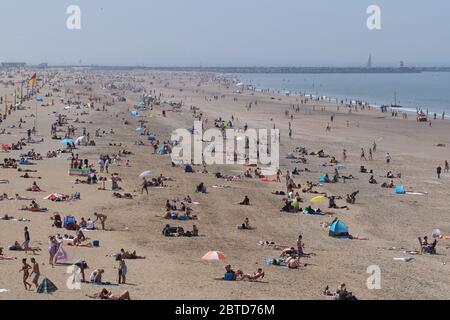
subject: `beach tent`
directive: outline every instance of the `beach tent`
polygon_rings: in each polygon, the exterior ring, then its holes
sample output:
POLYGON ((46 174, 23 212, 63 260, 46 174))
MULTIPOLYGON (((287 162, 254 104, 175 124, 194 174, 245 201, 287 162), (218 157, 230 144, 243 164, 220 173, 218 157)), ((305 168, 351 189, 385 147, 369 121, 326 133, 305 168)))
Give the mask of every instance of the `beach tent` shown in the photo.
POLYGON ((334 237, 348 237, 349 235, 349 231, 348 227, 345 223, 340 220, 336 220, 330 225, 329 232, 329 236, 334 237))
POLYGON ((43 293, 50 294, 56 292, 58 289, 55 284, 48 279, 49 278, 44 278, 40 285, 38 287, 36 291, 36 292, 41 294, 43 293))
POLYGON ((75 141, 76 144, 83 144, 87 143, 87 138, 85 136, 82 136, 78 137, 75 141))
POLYGON ((397 185, 395 187, 395 193, 398 194, 404 194, 406 193, 403 185, 401 184, 397 185))
POLYGON ((64 250, 62 245, 60 245, 53 259, 53 263, 56 264, 68 264, 70 259, 66 251, 64 250))
POLYGON ((167 148, 163 146, 159 147, 159 148, 157 153, 161 155, 166 154, 167 154, 167 148))
POLYGON ((223 252, 219 251, 209 251, 209 252, 205 254, 202 258, 202 260, 209 261, 222 261, 226 258, 223 252))
POLYGON ((74 143, 73 142, 73 140, 71 139, 64 139, 60 141, 60 144, 65 145, 74 143))
POLYGON ((194 172, 192 166, 190 164, 186 164, 185 167, 185 173, 192 173, 194 172))

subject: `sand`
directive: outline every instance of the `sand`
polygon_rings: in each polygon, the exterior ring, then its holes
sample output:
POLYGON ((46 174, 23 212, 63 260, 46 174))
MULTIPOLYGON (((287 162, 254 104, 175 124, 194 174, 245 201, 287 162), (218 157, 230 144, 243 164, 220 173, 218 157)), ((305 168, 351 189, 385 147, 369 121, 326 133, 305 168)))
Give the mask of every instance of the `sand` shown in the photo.
MULTIPOLYGON (((44 143, 27 145, 22 152, 33 148, 45 157, 33 167, 43 179, 35 181, 47 192, 37 194, 24 191, 34 180, 19 178, 20 173, 11 169, 0 169, 0 179, 10 179, 10 184, 0 184, 0 192, 37 197, 38 203, 48 208, 49 213, 32 213, 17 210, 28 201, 0 201, 0 215, 29 218, 32 222, 0 221, 0 246, 5 247, 4 254, 18 257, 16 261, 0 261, 0 287, 10 291, 0 294, 0 299, 47 299, 46 295, 24 290, 19 272, 21 258, 32 258, 32 254, 8 251, 7 247, 15 241, 23 242, 23 227, 29 226, 33 246, 40 246, 43 251, 35 256, 40 265, 42 275, 52 280, 59 289, 51 299, 87 299, 86 295, 99 291, 100 287, 82 283, 81 291, 67 288, 67 266, 51 267, 48 263, 48 235, 75 233, 52 227, 51 216, 53 212, 87 218, 97 211, 108 215, 107 227, 114 231, 93 231, 85 234, 100 241, 100 248, 65 248, 72 260, 85 259, 90 267, 86 274, 97 268, 105 269, 104 281, 117 282, 117 263, 110 255, 124 248, 145 256, 146 260, 128 260, 127 284, 111 288, 116 294, 128 289, 133 299, 323 299, 321 292, 327 284, 333 289, 343 282, 361 299, 449 299, 450 285, 447 243, 442 239, 438 245, 438 255, 414 255, 415 261, 404 263, 393 258, 411 256, 402 251, 419 249, 417 236, 431 235, 433 227, 450 234, 450 218, 448 214, 450 174, 437 179, 435 169, 449 158, 448 121, 432 120, 432 127, 415 121, 411 115, 407 121, 373 109, 348 113, 346 108, 317 101, 302 104, 300 113, 294 113, 292 140, 288 138, 288 120, 283 113, 299 103, 300 98, 248 91, 235 94, 235 88, 215 80, 212 74, 129 71, 60 70, 57 75, 63 91, 43 100, 45 104, 55 100, 55 106, 38 106, 37 139, 44 138, 44 143), (245 167, 238 165, 208 166, 209 174, 185 174, 180 167, 171 167, 170 155, 154 155, 149 142, 134 131, 138 122, 128 114, 140 100, 140 94, 123 89, 111 90, 102 88, 102 84, 111 82, 115 78, 116 83, 124 82, 154 90, 168 100, 185 103, 180 112, 167 111, 167 117, 161 117, 161 107, 154 106, 155 118, 148 118, 147 126, 162 141, 167 140, 174 129, 192 126, 191 105, 199 107, 211 126, 215 117, 237 118, 236 127, 272 128, 273 124, 281 130, 281 167, 283 171, 306 167, 312 171, 296 177, 296 183, 317 182, 321 173, 333 174, 333 168, 320 166, 327 160, 308 155, 308 164, 294 164, 284 156, 297 146, 304 146, 310 151, 322 150, 340 160, 344 147, 348 154, 347 168, 341 173, 354 175, 357 179, 321 186, 318 190, 342 196, 360 189, 356 204, 348 210, 333 210, 349 226, 351 234, 367 237, 367 241, 332 239, 320 226, 320 222, 331 221, 333 217, 282 213, 283 198, 270 193, 285 189, 284 183, 263 183, 256 179, 229 182, 217 179, 212 173, 243 174, 245 167), (134 195, 134 200, 114 199, 108 181, 106 191, 97 190, 98 186, 74 184, 75 178, 68 175, 68 153, 52 159, 45 159, 47 151, 62 148, 58 141, 50 139, 50 126, 55 120, 54 111, 85 122, 76 124, 78 137, 85 126, 97 143, 96 147, 80 147, 74 152, 96 164, 101 153, 116 153, 123 148, 134 154, 122 158, 120 165, 111 165, 110 172, 118 172, 122 178, 121 187, 134 195), (257 242, 262 239, 293 247, 299 234, 303 235, 305 251, 317 254, 306 261, 310 265, 299 270, 265 265, 264 259, 279 257, 280 251, 258 247, 257 242), (191 206, 199 217, 198 221, 168 221, 160 217, 167 199, 182 198, 187 195, 201 204, 191 206), (395 195, 392 190, 368 183, 369 175, 359 173, 360 164, 372 169, 379 183, 389 179, 380 178, 389 170, 402 173, 402 181, 406 189, 425 195, 395 195), (84 107, 65 110, 58 96, 74 99, 78 91, 80 101, 87 104, 89 95, 102 98, 102 103, 112 100, 111 92, 119 92, 128 98, 126 102, 116 102, 105 111, 97 111, 84 107), (262 282, 225 282, 214 279, 223 275, 225 263, 249 273, 261 266, 267 275, 262 282), (141 195, 139 174, 146 170, 173 178, 164 189, 149 189, 149 195, 141 195), (206 237, 190 238, 164 238, 160 232, 166 223, 190 229, 194 223, 206 237), (367 267, 377 265, 381 270, 381 290, 367 289, 367 267), (41 198, 53 192, 71 194, 77 191, 81 193, 80 201, 55 203, 41 198), (222 250, 227 256, 226 262, 205 262, 200 259, 209 250, 222 250), (367 151, 374 141, 378 143, 373 161, 360 161, 360 147, 367 151), (236 230, 236 224, 242 223, 246 216, 257 230, 247 231, 236 230), (208 194, 194 194, 195 186, 202 181, 208 186, 208 194), (97 139, 94 134, 98 128, 109 132, 112 127, 115 133, 97 139), (253 206, 245 207, 237 205, 246 194, 250 197, 253 206), (386 151, 392 155, 392 163, 388 166, 383 159, 386 151), (217 184, 232 185, 231 189, 212 189, 217 184), (247 112, 245 105, 256 100, 258 104, 247 112), (144 147, 133 144, 139 138, 145 142, 144 147), (83 84, 74 83, 78 77, 85 79, 83 84), (329 121, 332 128, 329 133, 324 130, 329 121), (330 122, 331 114, 335 114, 334 122, 330 122), (439 142, 448 147, 436 147, 439 142), (132 167, 124 166, 127 159, 132 167), (214 95, 223 96, 216 101, 214 95), (83 110, 90 114, 81 116, 83 110), (131 125, 124 125, 125 118, 131 125)), ((32 126, 35 101, 26 101, 26 110, 13 112, 0 126, 12 134, 0 135, 1 143, 16 143, 32 126), (21 129, 7 127, 18 124, 20 118, 26 121, 21 129)), ((14 87, 1 85, 0 94, 11 100, 14 87)), ((9 72, 13 81, 31 75, 33 70, 26 70, 21 77, 17 72, 9 72)), ((19 157, 20 151, 13 151, 0 157, 19 157)), ((43 86, 40 95, 50 92, 49 86, 43 86)), ((301 194, 307 201, 315 195, 301 194)), ((1 72, 1 79, 6 80, 8 74, 1 72)))

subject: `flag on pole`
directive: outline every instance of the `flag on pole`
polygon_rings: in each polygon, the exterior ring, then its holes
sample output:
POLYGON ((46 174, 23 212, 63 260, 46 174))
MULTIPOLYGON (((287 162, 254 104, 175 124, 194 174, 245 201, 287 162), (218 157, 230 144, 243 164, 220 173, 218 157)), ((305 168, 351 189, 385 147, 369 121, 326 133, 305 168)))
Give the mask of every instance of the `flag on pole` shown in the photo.
POLYGON ((29 79, 28 84, 33 87, 35 86, 37 81, 37 76, 35 72, 32 77, 29 79))

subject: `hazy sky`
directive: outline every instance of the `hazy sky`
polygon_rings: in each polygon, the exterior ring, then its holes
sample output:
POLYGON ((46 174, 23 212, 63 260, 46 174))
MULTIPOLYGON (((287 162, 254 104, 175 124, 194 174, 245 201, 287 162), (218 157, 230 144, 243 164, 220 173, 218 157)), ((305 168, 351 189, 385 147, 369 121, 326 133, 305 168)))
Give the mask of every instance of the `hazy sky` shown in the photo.
POLYGON ((0 0, 1 61, 24 61, 30 63, 48 62, 52 64, 75 64, 81 59, 84 64, 165 66, 225 66, 348 65, 357 66, 365 64, 370 52, 373 56, 373 65, 397 65, 401 59, 408 65, 450 65, 450 0, 226 0, 11 0, 0 0), (74 31, 66 29, 66 8, 72 4, 79 5, 82 11, 82 29, 74 31), (368 30, 366 8, 374 3, 381 7, 382 29, 377 31, 368 30))

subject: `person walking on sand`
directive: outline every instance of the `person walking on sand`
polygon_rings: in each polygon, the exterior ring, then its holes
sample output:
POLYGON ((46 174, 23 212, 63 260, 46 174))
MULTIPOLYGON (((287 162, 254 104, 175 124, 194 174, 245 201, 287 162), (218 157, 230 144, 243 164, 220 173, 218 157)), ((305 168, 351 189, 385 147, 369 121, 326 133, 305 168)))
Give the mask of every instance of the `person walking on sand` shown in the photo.
POLYGON ((142 195, 144 190, 145 190, 148 196, 148 183, 145 177, 143 177, 143 181, 141 187, 142 187, 141 189, 141 193, 142 195))
POLYGON ((38 283, 40 275, 40 272, 39 265, 36 261, 35 258, 31 258, 31 261, 33 265, 32 267, 32 271, 30 275, 31 277, 34 273, 34 275, 32 279, 32 285, 33 283, 36 287, 37 290, 38 286, 38 283))
POLYGON ((438 179, 440 179, 442 170, 441 166, 438 166, 436 170, 438 179))
POLYGON ((25 289, 26 290, 27 290, 31 289, 32 285, 31 284, 27 282, 27 280, 29 277, 29 271, 31 268, 31 266, 27 263, 27 259, 25 258, 23 259, 22 260, 22 266, 19 272, 23 272, 23 282, 25 289))
POLYGON ((361 153, 360 160, 363 160, 363 158, 366 162, 367 160, 367 158, 365 156, 365 152, 363 148, 361 148, 361 153))
MULTIPOLYGON (((29 246, 30 240, 30 236, 29 232, 28 227, 25 227, 24 230, 24 241, 22 245, 23 250, 24 250, 28 253, 29 250, 31 250, 29 246)), ((34 254, 34 251, 33 252, 34 254)))
POLYGON ((347 157, 347 153, 346 149, 343 149, 342 158, 344 163, 345 161, 346 163, 347 157))
POLYGON ((373 148, 372 146, 373 152, 376 152, 377 146, 376 142, 374 140, 373 144, 373 148))
POLYGON ((107 216, 104 214, 100 214, 96 212, 95 211, 94 215, 96 218, 96 220, 94 220, 94 223, 99 220, 100 220, 100 222, 102 226, 102 230, 105 230, 105 223, 107 219, 107 216))
POLYGON ((448 161, 446 160, 445 159, 444 171, 445 173, 449 173, 450 168, 449 165, 448 161))
POLYGON ((369 160, 372 161, 373 159, 373 157, 372 148, 369 148, 369 160))

